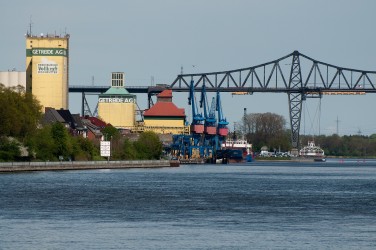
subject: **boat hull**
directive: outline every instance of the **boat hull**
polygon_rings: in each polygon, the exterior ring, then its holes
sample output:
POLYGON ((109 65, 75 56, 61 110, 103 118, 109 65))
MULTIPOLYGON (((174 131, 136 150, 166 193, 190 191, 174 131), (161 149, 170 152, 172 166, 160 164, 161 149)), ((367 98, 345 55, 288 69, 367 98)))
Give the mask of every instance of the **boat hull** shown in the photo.
POLYGON ((326 158, 316 157, 294 157, 290 159, 292 160, 290 161, 305 162, 326 162, 326 158))
POLYGON ((327 160, 324 158, 314 158, 313 160, 316 162, 324 162, 327 160))
POLYGON ((244 154, 243 150, 239 149, 224 149, 222 150, 218 150, 217 153, 217 162, 220 162, 224 164, 231 163, 240 163, 251 162, 252 160, 252 156, 249 154, 244 154))

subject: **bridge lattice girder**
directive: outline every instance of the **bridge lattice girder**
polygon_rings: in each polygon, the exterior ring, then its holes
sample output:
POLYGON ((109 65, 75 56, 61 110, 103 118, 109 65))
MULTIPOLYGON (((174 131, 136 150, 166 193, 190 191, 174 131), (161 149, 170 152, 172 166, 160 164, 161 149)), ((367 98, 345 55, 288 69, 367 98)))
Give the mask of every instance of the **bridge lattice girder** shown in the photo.
POLYGON ((376 82, 376 71, 366 71, 341 67, 318 61, 296 51, 290 54, 270 62, 251 67, 227 71, 196 74, 185 74, 179 75, 169 87, 177 92, 189 87, 189 82, 193 80, 196 88, 200 88, 202 84, 207 86, 207 91, 236 92, 244 92, 248 93, 261 92, 284 92, 288 94, 290 116, 291 136, 292 145, 295 149, 299 147, 299 135, 301 116, 302 103, 306 97, 320 96, 326 92, 376 92, 375 84, 376 82))
POLYGON ((256 92, 308 92, 313 90, 333 92, 334 91, 357 91, 376 92, 376 71, 366 71, 341 67, 318 61, 296 51, 293 53, 270 62, 250 67, 233 70, 217 72, 193 74, 183 74, 178 76, 169 87, 178 91, 189 88, 190 81, 193 79, 197 88, 200 88, 204 83, 209 91, 214 91, 219 90, 223 92, 243 91, 256 92), (298 57, 300 61, 301 75, 301 79, 302 85, 298 88, 291 87, 289 84, 291 80, 291 67, 294 57, 298 57))
MULTIPOLYGON (((204 84, 207 92, 238 92, 255 93, 259 92, 280 93, 288 93, 290 116, 290 121, 292 136, 292 146, 298 148, 302 101, 307 97, 320 97, 324 93, 376 93, 376 71, 368 71, 341 67, 316 60, 297 51, 295 51, 287 55, 276 60, 250 67, 233 70, 206 73, 190 74, 184 74, 178 75, 172 83, 163 87, 159 86, 154 87, 140 86, 127 86, 127 90, 131 93, 148 93, 149 99, 153 95, 160 92, 165 88, 169 88, 177 92, 189 92, 190 87, 190 83, 193 79, 195 90, 199 92, 204 84)), ((72 92, 101 93, 107 90, 108 86, 70 86, 68 91, 72 92)))

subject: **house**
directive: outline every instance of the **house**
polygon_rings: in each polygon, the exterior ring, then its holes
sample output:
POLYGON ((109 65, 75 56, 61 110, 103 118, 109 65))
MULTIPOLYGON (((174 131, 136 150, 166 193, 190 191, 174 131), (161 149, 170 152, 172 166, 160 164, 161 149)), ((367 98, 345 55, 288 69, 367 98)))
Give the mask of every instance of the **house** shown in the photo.
POLYGON ((46 107, 45 109, 45 113, 43 117, 42 122, 44 124, 51 124, 57 122, 64 124, 64 125, 69 131, 72 135, 77 136, 81 136, 85 138, 86 138, 86 130, 87 130, 83 123, 81 121, 79 114, 74 114, 72 115, 69 110, 60 109, 56 110, 56 109, 50 107, 46 107))
POLYGON ((103 135, 101 131, 105 126, 99 126, 94 124, 100 124, 105 123, 97 118, 93 117, 84 117, 86 118, 82 118, 82 122, 87 129, 87 131, 86 138, 87 138, 92 141, 99 141, 103 140, 103 135))

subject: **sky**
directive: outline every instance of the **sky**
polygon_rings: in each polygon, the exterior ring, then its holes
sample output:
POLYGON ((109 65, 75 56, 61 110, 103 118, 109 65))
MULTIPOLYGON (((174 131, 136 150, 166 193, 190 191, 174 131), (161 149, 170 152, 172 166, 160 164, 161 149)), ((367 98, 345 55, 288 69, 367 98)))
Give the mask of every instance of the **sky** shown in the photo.
MULTIPOLYGON (((111 72, 120 71, 125 73, 127 86, 148 86, 158 84, 171 84, 182 69, 184 73, 199 73, 230 70, 252 66, 271 61, 286 55, 295 50, 320 61, 343 67, 372 71, 376 71, 376 33, 374 27, 376 23, 376 1, 372 0, 351 1, 347 0, 233 0, 158 0, 118 0, 96 1, 98 0, 32 1, 11 0, 1 2, 2 10, 0 17, 1 42, 0 51, 0 72, 15 68, 19 71, 25 71, 25 35, 32 22, 32 33, 70 34, 70 66, 69 85, 110 85, 111 72)), ((321 100, 309 99, 304 105, 302 113, 301 134, 323 134, 330 135, 337 132, 341 135, 370 134, 376 133, 375 94, 368 94, 364 96, 324 96, 321 100)), ((230 93, 223 93, 221 97, 224 116, 230 121, 230 126, 242 119, 244 107, 250 113, 261 113, 270 112, 284 116, 289 127, 289 111, 287 93, 256 93, 252 95, 232 97, 230 93)), ((174 101, 178 107, 185 108, 190 122, 191 110, 187 100, 189 93, 174 93, 174 101)), ((79 113, 81 109, 80 94, 70 94, 69 107, 72 113, 79 113)), ((141 109, 147 108, 147 95, 138 95, 137 100, 141 109)), ((93 111, 97 100, 97 96, 89 96, 89 102, 93 111)))

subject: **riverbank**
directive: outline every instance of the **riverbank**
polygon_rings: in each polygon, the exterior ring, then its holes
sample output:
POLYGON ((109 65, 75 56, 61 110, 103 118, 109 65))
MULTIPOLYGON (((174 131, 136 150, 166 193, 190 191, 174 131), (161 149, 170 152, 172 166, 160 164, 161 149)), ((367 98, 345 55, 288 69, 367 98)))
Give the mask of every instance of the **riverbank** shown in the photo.
MULTIPOLYGON (((311 158, 297 157, 258 157, 253 160, 257 161, 274 162, 312 162, 316 161, 315 158, 311 158)), ((326 160, 322 160, 323 163, 326 160)), ((325 159, 324 157, 323 159, 325 159)))
POLYGON ((41 171, 66 170, 75 170, 98 169, 116 169, 139 168, 151 168, 174 167, 180 166, 173 161, 165 160, 136 160, 134 161, 82 161, 60 162, 6 162, 0 163, 0 173, 9 172, 41 171))

